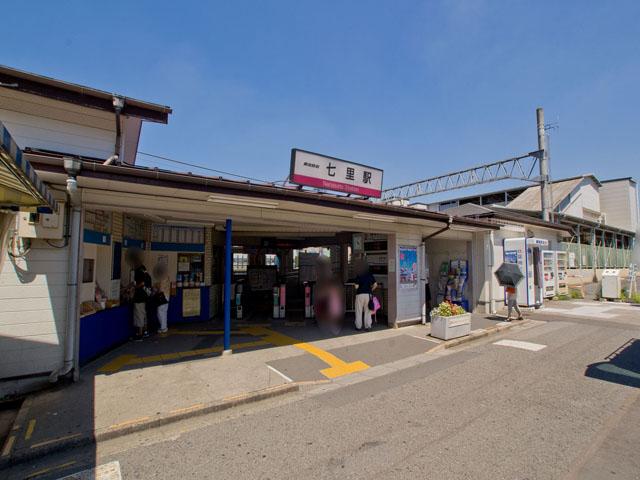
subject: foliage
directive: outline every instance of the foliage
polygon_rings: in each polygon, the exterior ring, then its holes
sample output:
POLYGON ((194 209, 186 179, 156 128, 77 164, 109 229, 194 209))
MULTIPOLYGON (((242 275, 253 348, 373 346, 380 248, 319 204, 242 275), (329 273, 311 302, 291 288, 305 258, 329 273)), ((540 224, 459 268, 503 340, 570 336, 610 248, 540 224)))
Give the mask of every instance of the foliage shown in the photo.
POLYGON ((564 294, 563 294, 556 296, 557 300, 562 300, 562 301, 566 300, 570 300, 572 297, 568 295, 564 294))
POLYGON ((584 297, 580 289, 578 289, 573 288, 569 290, 569 296, 573 299, 583 299, 584 297))
POLYGON ((452 303, 448 301, 444 301, 439 305, 433 309, 432 308, 431 315, 434 316, 449 317, 453 316, 460 315, 467 313, 461 306, 452 303))

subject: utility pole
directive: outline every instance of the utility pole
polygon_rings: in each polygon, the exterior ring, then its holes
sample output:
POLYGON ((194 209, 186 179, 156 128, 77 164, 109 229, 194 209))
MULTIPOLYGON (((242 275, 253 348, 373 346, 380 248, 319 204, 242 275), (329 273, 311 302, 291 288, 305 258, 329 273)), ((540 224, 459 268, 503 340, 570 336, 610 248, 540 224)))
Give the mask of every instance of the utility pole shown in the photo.
POLYGON ((542 108, 536 108, 538 144, 538 148, 542 153, 539 162, 541 193, 541 207, 543 220, 547 221, 551 221, 551 188, 549 174, 549 158, 546 146, 544 116, 544 112, 542 108))

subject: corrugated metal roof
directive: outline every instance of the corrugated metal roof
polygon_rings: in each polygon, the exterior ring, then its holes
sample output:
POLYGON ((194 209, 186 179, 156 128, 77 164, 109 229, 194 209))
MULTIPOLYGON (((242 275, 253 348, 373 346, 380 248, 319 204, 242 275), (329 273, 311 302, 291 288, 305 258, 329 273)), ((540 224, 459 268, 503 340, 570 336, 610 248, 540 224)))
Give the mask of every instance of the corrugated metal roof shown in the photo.
POLYGON ((40 179, 30 164, 22 155, 21 151, 4 125, 0 121, 0 205, 8 207, 35 207, 45 205, 55 209, 56 203, 49 189, 40 179))
MULTIPOLYGON (((541 199, 540 186, 531 186, 508 204, 507 208, 518 210, 533 211, 541 211, 541 199)), ((580 177, 552 183, 552 208, 554 209, 582 182, 585 177, 580 177)))

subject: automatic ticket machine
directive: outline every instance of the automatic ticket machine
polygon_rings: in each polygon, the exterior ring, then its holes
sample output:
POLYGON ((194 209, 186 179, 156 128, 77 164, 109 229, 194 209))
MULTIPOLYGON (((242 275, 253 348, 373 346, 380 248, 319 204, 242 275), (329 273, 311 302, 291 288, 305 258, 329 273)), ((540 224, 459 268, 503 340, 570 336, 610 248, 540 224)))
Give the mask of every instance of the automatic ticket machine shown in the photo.
POLYGON ((543 303, 545 294, 544 283, 544 275, 543 250, 547 250, 549 246, 548 240, 534 237, 522 237, 516 238, 504 239, 504 261, 518 264, 525 277, 518 286, 517 295, 518 304, 520 305, 539 308, 543 303))

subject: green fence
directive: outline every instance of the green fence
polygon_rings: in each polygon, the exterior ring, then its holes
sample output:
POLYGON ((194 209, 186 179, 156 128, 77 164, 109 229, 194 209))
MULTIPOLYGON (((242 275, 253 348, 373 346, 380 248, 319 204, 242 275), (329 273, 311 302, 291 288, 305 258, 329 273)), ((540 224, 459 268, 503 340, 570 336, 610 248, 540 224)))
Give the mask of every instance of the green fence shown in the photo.
POLYGON ((574 268, 593 268, 595 263, 595 268, 625 268, 629 266, 631 258, 631 250, 627 249, 620 249, 612 247, 596 246, 594 250, 591 245, 579 245, 576 243, 560 242, 560 248, 568 253, 570 257, 569 265, 574 268), (572 263, 571 258, 575 259, 572 263))

